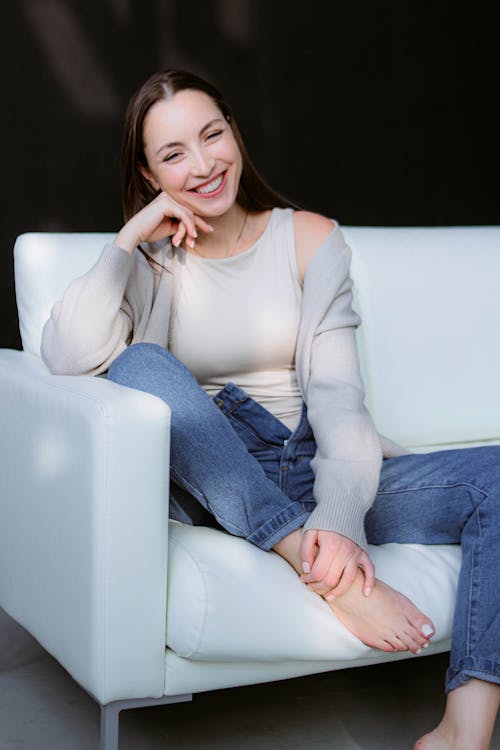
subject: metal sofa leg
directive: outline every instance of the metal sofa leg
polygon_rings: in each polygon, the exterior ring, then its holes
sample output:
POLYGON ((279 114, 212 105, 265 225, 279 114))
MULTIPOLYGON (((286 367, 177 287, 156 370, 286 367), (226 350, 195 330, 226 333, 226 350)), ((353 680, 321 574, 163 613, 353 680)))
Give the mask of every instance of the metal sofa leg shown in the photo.
POLYGON ((100 750, 118 750, 119 744, 119 717, 120 711, 129 709, 183 702, 192 701, 192 693, 172 696, 164 696, 158 699, 148 698, 117 701, 101 706, 100 741, 100 750))

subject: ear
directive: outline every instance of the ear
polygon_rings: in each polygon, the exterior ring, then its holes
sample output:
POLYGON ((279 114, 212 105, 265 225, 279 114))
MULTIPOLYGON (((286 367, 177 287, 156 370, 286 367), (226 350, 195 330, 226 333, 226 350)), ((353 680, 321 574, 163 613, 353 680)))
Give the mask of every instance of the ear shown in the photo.
POLYGON ((149 170, 146 166, 139 162, 138 164, 138 168, 144 178, 149 182, 151 186, 155 191, 161 190, 159 185, 149 170))

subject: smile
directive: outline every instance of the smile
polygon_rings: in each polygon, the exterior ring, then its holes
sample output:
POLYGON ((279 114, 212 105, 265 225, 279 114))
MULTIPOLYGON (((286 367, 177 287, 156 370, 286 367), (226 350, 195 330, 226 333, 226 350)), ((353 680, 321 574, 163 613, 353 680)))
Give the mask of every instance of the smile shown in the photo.
POLYGON ((196 188, 193 188, 192 191, 199 195, 205 196, 209 197, 216 193, 221 192, 225 183, 225 179, 227 172, 224 172, 210 182, 202 185, 196 188))

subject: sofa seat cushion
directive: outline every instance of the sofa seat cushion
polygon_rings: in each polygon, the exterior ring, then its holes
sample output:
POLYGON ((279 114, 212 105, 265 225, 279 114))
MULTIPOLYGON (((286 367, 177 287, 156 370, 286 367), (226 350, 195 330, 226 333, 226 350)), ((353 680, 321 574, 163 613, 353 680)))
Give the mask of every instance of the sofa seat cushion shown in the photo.
MULTIPOLYGON (((172 523, 169 544, 169 563, 167 625, 167 644, 177 655, 194 660, 245 660, 268 661, 301 660, 340 660, 365 658, 374 651, 360 642, 335 617, 324 600, 306 588, 289 565, 274 552, 264 552, 244 540, 217 530, 172 523)), ((378 577, 406 595, 433 620, 436 628, 435 642, 446 640, 450 637, 460 560, 460 546, 436 545, 431 546, 387 544, 369 548, 378 577)))

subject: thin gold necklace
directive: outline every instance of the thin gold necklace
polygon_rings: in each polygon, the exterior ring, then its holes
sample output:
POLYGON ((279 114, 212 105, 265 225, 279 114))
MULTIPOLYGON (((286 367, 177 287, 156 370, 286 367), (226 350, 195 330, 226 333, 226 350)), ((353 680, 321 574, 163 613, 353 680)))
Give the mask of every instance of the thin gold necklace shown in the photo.
POLYGON ((228 253, 225 257, 229 257, 233 256, 238 246, 238 244, 243 234, 247 221, 249 213, 247 210, 245 213, 245 217, 241 228, 235 241, 233 251, 228 253))
MULTIPOLYGON (((242 236, 246 226, 249 213, 250 212, 246 211, 244 220, 240 230, 235 240, 234 244, 233 249, 228 252, 223 258, 227 258, 233 256, 238 246, 238 244, 242 236)), ((194 243, 190 250, 195 252, 199 257, 210 257, 206 256, 200 254, 196 247, 196 243, 194 243)))

